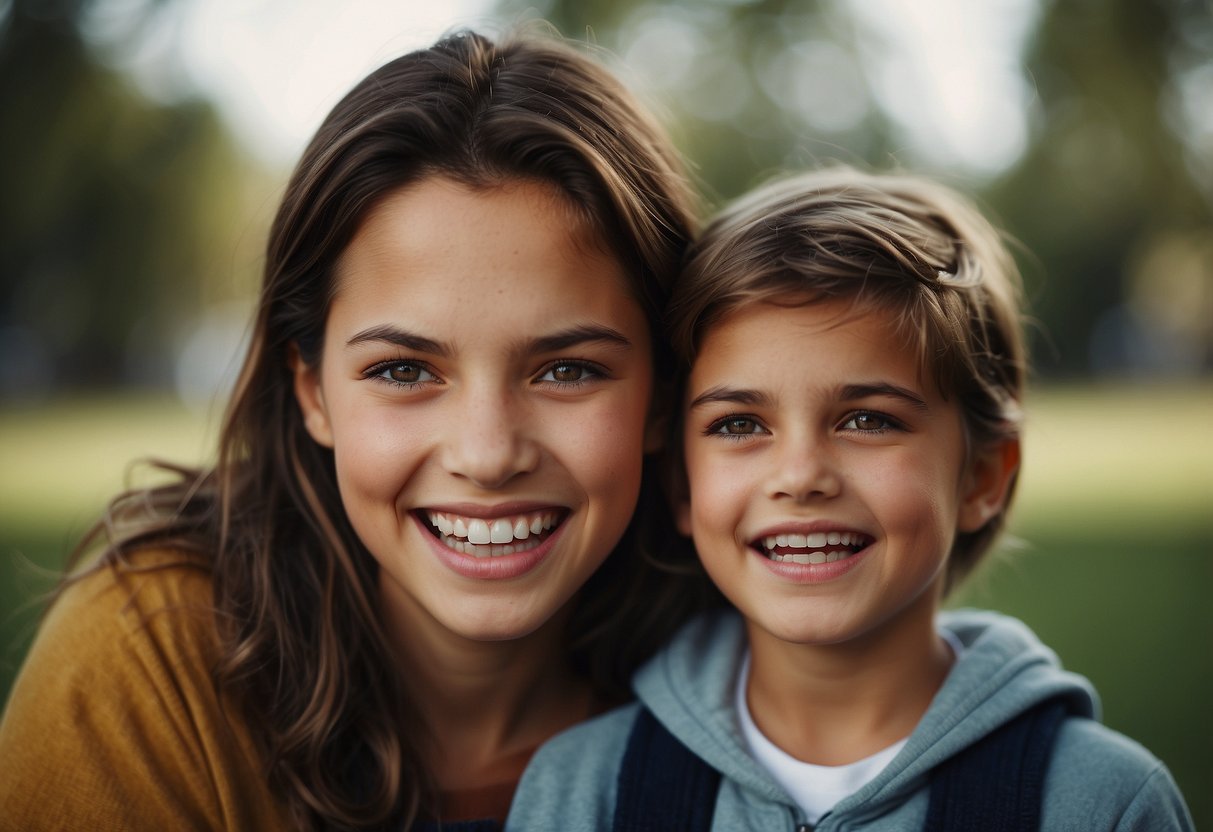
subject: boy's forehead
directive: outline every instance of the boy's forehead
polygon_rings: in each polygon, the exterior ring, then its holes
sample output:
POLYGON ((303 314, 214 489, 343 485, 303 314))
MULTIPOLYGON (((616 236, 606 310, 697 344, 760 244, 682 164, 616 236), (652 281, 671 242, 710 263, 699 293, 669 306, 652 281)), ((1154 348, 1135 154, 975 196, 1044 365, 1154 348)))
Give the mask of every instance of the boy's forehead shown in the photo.
MULTIPOLYGON (((859 350, 873 363, 908 372, 918 385, 936 390, 935 376, 920 334, 898 312, 861 299, 843 298, 819 298, 808 300, 800 296, 762 300, 739 306, 722 314, 705 327, 691 369, 692 379, 730 362, 728 357, 745 360, 756 365, 772 364, 789 368, 810 359, 815 343, 838 342, 840 337, 857 344, 866 342, 872 349, 859 350)), ((838 358, 842 364, 855 353, 845 350, 838 358)))

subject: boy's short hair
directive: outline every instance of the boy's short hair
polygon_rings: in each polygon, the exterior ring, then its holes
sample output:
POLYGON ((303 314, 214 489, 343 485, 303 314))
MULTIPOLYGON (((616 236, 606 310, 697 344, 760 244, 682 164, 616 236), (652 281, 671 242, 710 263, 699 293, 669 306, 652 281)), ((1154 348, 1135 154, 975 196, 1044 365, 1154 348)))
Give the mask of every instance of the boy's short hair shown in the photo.
MULTIPOLYGON (((839 298, 853 300, 857 311, 889 313, 906 343, 917 349, 924 374, 933 377, 942 396, 958 398, 969 449, 1020 435, 1026 356, 1021 327, 1022 278, 999 233, 968 200, 938 183, 902 174, 868 174, 848 168, 832 168, 782 179, 762 186, 725 209, 711 222, 691 250, 671 299, 667 317, 675 352, 689 368, 707 331, 726 316, 756 301, 792 306, 839 298)), ((1006 506, 981 529, 958 536, 949 561, 948 587, 967 574, 987 551, 1005 524, 1006 506)))

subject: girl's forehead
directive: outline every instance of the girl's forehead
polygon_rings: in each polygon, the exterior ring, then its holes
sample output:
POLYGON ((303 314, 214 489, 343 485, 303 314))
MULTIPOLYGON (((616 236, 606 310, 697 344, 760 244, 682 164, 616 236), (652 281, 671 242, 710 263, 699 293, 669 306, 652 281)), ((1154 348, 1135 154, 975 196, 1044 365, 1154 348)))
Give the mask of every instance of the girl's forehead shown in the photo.
POLYGON ((546 247, 548 258, 562 258, 573 264, 620 260, 606 242, 598 220, 556 185, 537 179, 502 179, 472 185, 441 174, 433 174, 390 191, 370 208, 335 261, 330 296, 338 295, 351 278, 374 262, 398 259, 405 254, 414 265, 442 259, 468 260, 495 247, 515 253, 534 253, 538 244, 546 247))
POLYGON ((549 185, 524 181, 491 188, 474 188, 435 176, 393 193, 370 213, 342 257, 326 329, 339 340, 364 329, 387 325, 404 326, 434 335, 480 338, 488 335, 525 334, 573 320, 601 321, 629 327, 646 320, 624 268, 611 254, 596 246, 583 244, 584 222, 567 208, 549 185))

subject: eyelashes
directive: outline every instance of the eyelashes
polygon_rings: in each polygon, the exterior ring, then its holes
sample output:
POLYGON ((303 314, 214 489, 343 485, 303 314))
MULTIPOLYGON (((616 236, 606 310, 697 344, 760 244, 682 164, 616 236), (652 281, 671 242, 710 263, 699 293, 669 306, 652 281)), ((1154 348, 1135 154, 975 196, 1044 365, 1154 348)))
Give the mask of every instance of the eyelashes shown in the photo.
POLYGON ((402 388, 411 389, 430 383, 442 383, 437 376, 428 366, 421 362, 396 360, 378 363, 367 369, 363 374, 365 378, 402 388))
MULTIPOLYGON (((843 419, 836 424, 835 430, 865 436, 877 436, 892 432, 906 431, 907 427, 900 421, 887 414, 872 410, 857 410, 848 413, 843 419)), ((755 416, 747 414, 730 414, 710 422, 703 432, 704 436, 716 436, 733 440, 742 440, 759 435, 771 434, 770 430, 755 416)))
MULTIPOLYGON (((363 372, 363 378, 405 389, 412 389, 431 384, 446 384, 432 367, 422 361, 397 359, 376 363, 363 372)), ((532 378, 531 382, 562 389, 576 389, 585 384, 601 379, 611 378, 609 371, 598 363, 582 359, 559 359, 548 363, 532 378)))

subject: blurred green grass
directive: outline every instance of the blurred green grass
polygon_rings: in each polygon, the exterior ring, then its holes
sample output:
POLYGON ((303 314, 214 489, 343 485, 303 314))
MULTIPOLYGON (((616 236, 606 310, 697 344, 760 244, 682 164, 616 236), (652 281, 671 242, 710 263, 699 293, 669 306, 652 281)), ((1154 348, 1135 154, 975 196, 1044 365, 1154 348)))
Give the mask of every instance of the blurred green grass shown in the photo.
MULTIPOLYGON (((1031 398, 1020 488, 1010 530, 1022 542, 996 557, 960 590, 950 603, 995 608, 1022 618, 1061 655, 1067 667, 1091 678, 1102 695, 1105 722, 1144 744, 1172 769, 1192 809, 1197 828, 1213 828, 1213 484, 1213 383, 1194 386, 1081 386, 1041 389, 1031 398)), ((127 484, 147 484, 148 473, 130 465, 138 457, 155 456, 189 464, 208 460, 217 418, 191 412, 171 399, 144 396, 67 400, 36 408, 0 408, 0 701, 4 701, 42 609, 35 599, 53 586, 55 571, 109 496, 127 484)))

